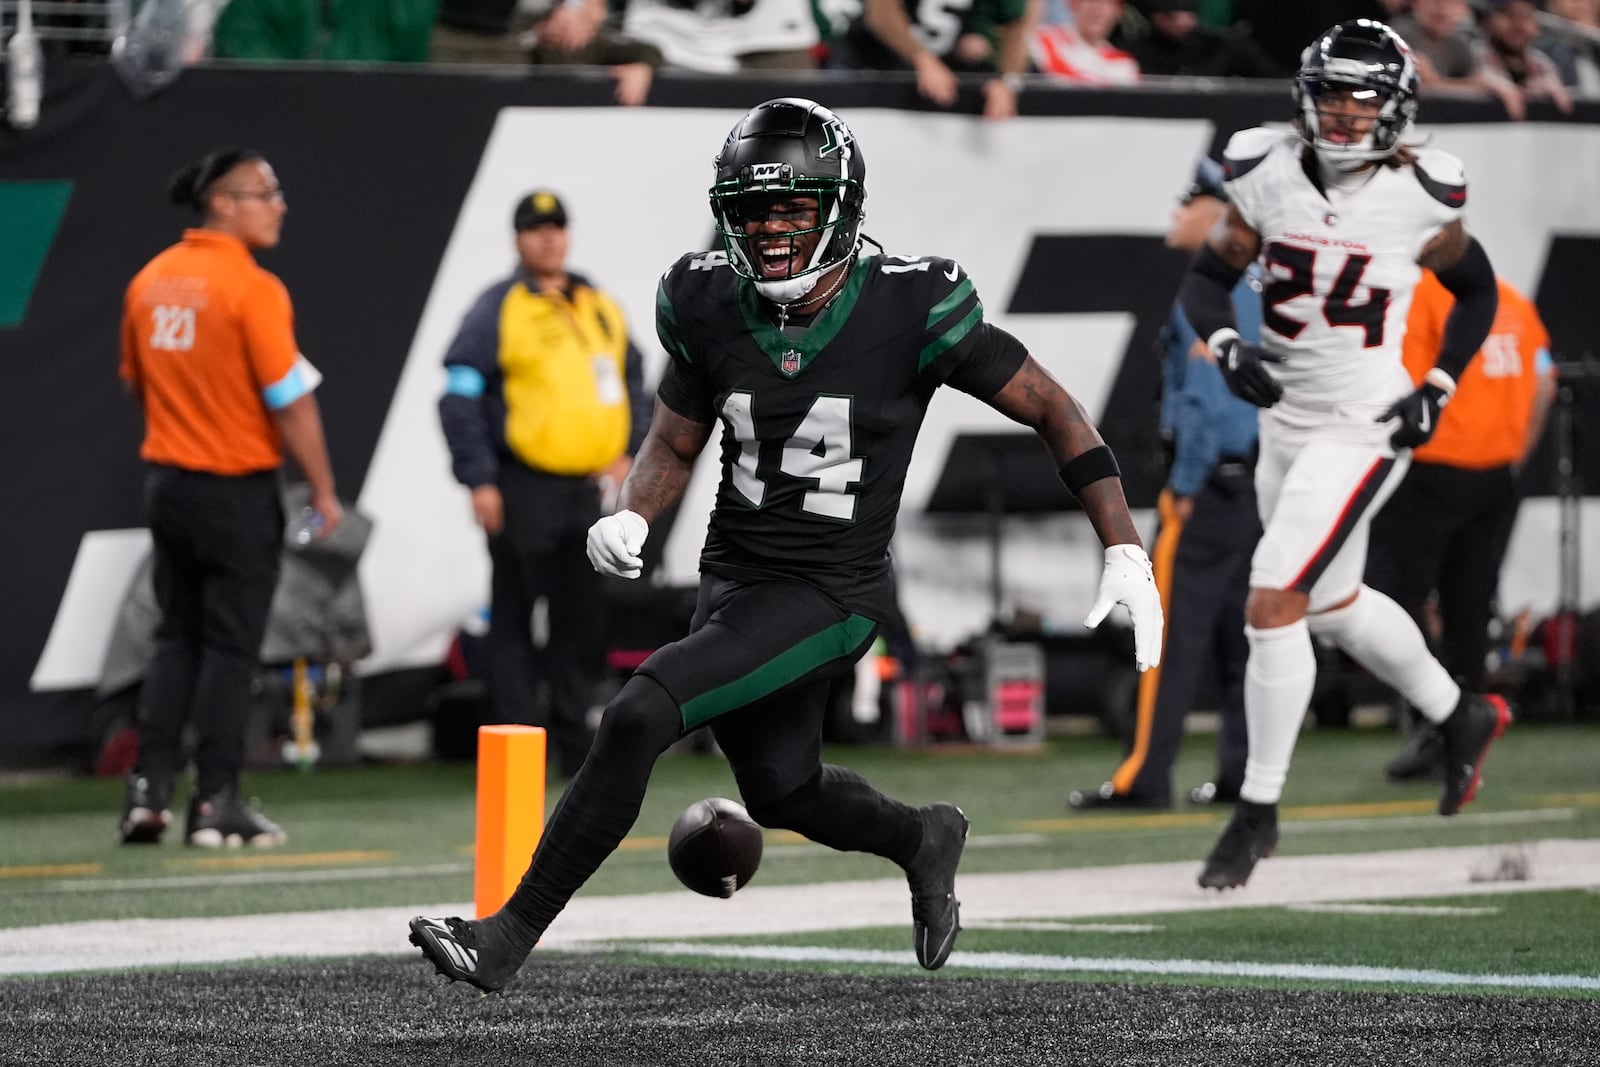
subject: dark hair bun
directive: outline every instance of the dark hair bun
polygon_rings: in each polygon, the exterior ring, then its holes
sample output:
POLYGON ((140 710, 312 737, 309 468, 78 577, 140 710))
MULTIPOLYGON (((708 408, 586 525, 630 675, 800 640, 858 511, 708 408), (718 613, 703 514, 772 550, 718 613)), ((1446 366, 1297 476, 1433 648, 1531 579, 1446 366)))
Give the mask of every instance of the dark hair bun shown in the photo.
POLYGON ((190 207, 204 215, 207 209, 206 201, 209 188, 214 182, 240 164, 264 158, 258 151, 246 148, 230 147, 216 150, 182 168, 169 179, 168 194, 171 203, 190 207))
POLYGON ((167 193, 170 202, 176 205, 193 207, 198 210, 202 208, 197 183, 204 168, 204 161, 198 160, 186 165, 171 176, 168 182, 167 193))

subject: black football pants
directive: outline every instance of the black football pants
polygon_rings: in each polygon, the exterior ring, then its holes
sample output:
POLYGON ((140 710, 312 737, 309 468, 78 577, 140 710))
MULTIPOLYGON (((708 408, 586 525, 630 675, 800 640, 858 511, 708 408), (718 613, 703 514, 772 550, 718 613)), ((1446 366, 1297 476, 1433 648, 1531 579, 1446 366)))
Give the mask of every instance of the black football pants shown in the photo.
POLYGON ((870 852, 905 866, 921 842, 921 822, 915 810, 884 795, 849 770, 821 764, 821 736, 828 687, 868 648, 878 628, 870 619, 846 613, 816 589, 799 582, 744 583, 703 575, 699 601, 689 635, 654 652, 606 709, 591 756, 568 787, 547 824, 531 864, 505 910, 516 918, 520 939, 536 939, 635 824, 655 759, 683 733, 708 721, 729 760, 748 810, 761 825, 792 830, 835 849, 870 852))
POLYGON ((488 689, 495 722, 543 726, 547 730, 551 756, 562 776, 573 776, 589 753, 591 737, 586 718, 604 669, 605 611, 601 577, 585 561, 586 530, 600 517, 599 490, 589 478, 550 475, 508 460, 497 478, 504 506, 504 529, 488 541, 492 565, 490 627, 487 639, 488 689), (541 647, 535 645, 532 618, 539 600, 545 600, 548 638, 541 647))
POLYGON ((140 703, 141 738, 137 771, 168 788, 186 764, 181 745, 184 726, 192 722, 196 733, 197 793, 205 797, 235 783, 244 763, 245 734, 252 702, 252 682, 278 577, 284 525, 277 472, 225 476, 152 465, 146 483, 147 514, 153 542, 153 581, 161 618, 155 634, 155 655, 146 673, 140 703))
POLYGON ((1476 471, 1414 460, 1399 488, 1372 521, 1365 583, 1391 597, 1427 631, 1422 612, 1429 595, 1436 593, 1442 629, 1438 655, 1445 668, 1469 690, 1481 690, 1485 677, 1489 617, 1520 500, 1509 466, 1476 471))

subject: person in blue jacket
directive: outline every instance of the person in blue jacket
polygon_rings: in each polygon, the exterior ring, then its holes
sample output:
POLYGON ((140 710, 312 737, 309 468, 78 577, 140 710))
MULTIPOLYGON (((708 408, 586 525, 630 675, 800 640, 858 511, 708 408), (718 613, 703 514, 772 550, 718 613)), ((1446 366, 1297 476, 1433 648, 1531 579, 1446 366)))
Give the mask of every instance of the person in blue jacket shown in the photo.
MULTIPOLYGON (((1161 666, 1142 675, 1129 753, 1110 779, 1094 791, 1072 791, 1068 805, 1074 809, 1169 808, 1172 803, 1172 772, 1188 712, 1193 711, 1209 672, 1220 714, 1216 776, 1188 792, 1192 804, 1235 801, 1243 780, 1247 748, 1242 692, 1248 647, 1243 629, 1250 560, 1261 530, 1253 481, 1258 409, 1234 395, 1180 308, 1174 303, 1165 332, 1160 424, 1171 456, 1168 480, 1159 499, 1160 527, 1151 560, 1168 622, 1161 666)), ((1196 251, 1225 209, 1228 198, 1220 165, 1203 157, 1173 216, 1166 244, 1187 253, 1196 251)), ((1251 270, 1232 292, 1239 332, 1248 342, 1259 340, 1261 313, 1259 278, 1251 270)))

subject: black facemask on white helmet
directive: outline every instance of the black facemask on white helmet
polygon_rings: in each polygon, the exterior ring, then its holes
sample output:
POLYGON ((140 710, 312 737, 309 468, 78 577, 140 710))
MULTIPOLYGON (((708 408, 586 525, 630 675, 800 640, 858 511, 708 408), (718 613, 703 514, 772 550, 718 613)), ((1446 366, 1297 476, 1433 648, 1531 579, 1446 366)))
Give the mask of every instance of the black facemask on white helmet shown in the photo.
POLYGON ((812 291, 823 272, 856 255, 865 197, 865 161, 850 129, 828 109, 812 101, 798 98, 771 100, 752 109, 734 126, 714 161, 715 183, 708 192, 716 226, 732 268, 741 276, 752 280, 763 297, 783 305, 799 301, 812 291), (787 277, 767 278, 760 271, 757 242, 772 242, 772 235, 754 236, 746 233, 746 222, 770 203, 774 195, 815 196, 818 201, 818 225, 782 234, 791 241, 813 233, 821 234, 815 248, 805 262, 790 261, 787 277))
POLYGON ((1297 124, 1301 137, 1325 163, 1342 170, 1351 170, 1394 154, 1415 117, 1417 108, 1417 67, 1410 47, 1385 24, 1359 18, 1340 23, 1322 34, 1305 50, 1292 92, 1299 111, 1297 124), (1323 110, 1334 94, 1353 93, 1356 101, 1374 100, 1380 104, 1371 128, 1355 142, 1329 140, 1323 110))

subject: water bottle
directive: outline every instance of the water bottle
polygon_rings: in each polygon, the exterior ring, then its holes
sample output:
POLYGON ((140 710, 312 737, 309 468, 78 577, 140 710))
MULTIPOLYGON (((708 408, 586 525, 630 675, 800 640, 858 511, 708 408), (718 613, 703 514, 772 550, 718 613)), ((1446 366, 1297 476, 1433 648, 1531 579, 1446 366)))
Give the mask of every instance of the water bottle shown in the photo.
POLYGON ((303 548, 319 538, 324 522, 322 514, 315 508, 307 506, 302 508, 299 514, 289 527, 286 540, 289 546, 295 548, 303 548))
POLYGON ((31 24, 31 8, 25 7, 19 9, 19 24, 6 44, 8 69, 6 112, 8 123, 15 129, 33 128, 38 122, 42 89, 42 75, 43 61, 39 43, 31 24))

